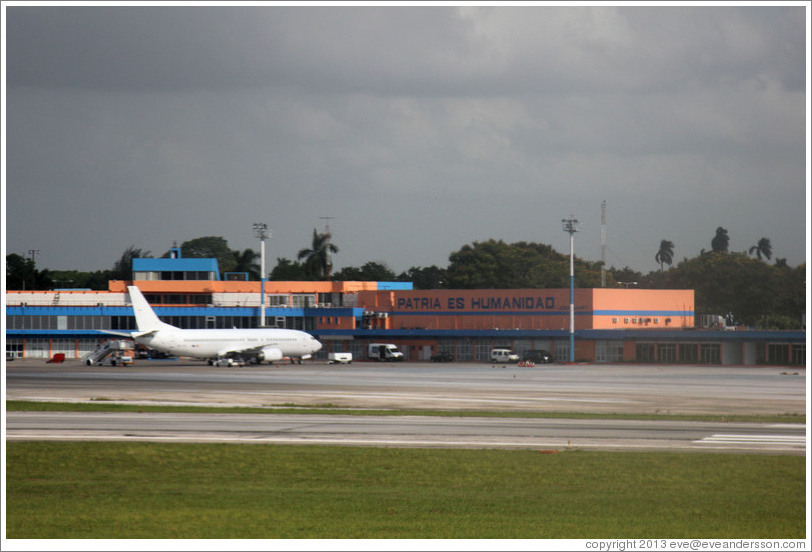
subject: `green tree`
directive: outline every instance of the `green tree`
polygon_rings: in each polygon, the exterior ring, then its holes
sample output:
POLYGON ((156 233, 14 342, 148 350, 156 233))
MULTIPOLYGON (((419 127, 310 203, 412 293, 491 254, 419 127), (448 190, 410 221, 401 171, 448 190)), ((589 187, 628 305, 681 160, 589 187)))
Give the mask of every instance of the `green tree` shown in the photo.
POLYGON ((446 270, 438 267, 435 265, 428 267, 412 267, 398 276, 396 281, 408 282, 412 282, 415 289, 425 290, 438 289, 446 289, 446 270))
POLYGON ((780 320, 781 315, 791 317, 799 325, 805 299, 804 279, 797 271, 773 266, 750 257, 745 253, 710 252, 684 261, 664 272, 656 270, 643 278, 643 287, 658 289, 695 289, 695 313, 700 314, 718 314, 732 317, 735 323, 758 327, 766 320, 780 320))
POLYGON ((785 264, 781 265, 776 264, 772 268, 777 276, 778 284, 773 290, 763 290, 764 293, 770 294, 774 293, 774 308, 768 314, 785 317, 790 321, 790 325, 775 329, 801 329, 803 316, 806 312, 806 262, 792 269, 785 264))
POLYGON ((241 273, 247 273, 249 278, 253 280, 260 280, 262 277, 261 272, 261 268, 259 263, 261 255, 249 248, 247 248, 241 252, 237 250, 232 251, 235 265, 233 271, 241 273))
POLYGON ((628 287, 633 284, 640 285, 643 279, 643 274, 626 266, 622 269, 618 269, 613 267, 607 270, 607 275, 611 277, 617 284, 627 284, 623 287, 628 287))
POLYGON ((290 260, 285 258, 277 258, 277 264, 272 270, 269 275, 269 279, 275 281, 305 281, 309 279, 303 267, 299 262, 290 260))
POLYGON ((716 231, 716 236, 712 239, 711 244, 713 252, 728 252, 729 240, 728 231, 722 227, 718 227, 716 231))
MULTIPOLYGON (((219 271, 222 273, 234 271, 236 266, 235 256, 228 246, 227 240, 221 237, 213 236, 208 236, 204 237, 200 237, 184 242, 181 246, 181 253, 184 258, 217 258, 219 271)), ((167 258, 171 255, 169 250, 162 257, 167 258)))
POLYGON ((109 280, 121 279, 114 276, 112 270, 102 270, 89 272, 85 272, 73 270, 59 270, 50 272, 55 287, 64 288, 84 288, 94 290, 107 290, 109 287, 109 280))
POLYGON ((18 254, 13 253, 6 256, 6 288, 12 290, 20 290, 31 289, 35 281, 35 275, 36 269, 34 261, 29 258, 26 258, 18 254))
POLYGON ((371 261, 364 264, 361 268, 351 267, 345 267, 334 275, 334 280, 345 281, 396 281, 396 275, 389 267, 382 263, 371 261))
MULTIPOLYGON (((449 289, 509 289, 532 288, 560 288, 569 286, 569 257, 555 251, 551 246, 544 244, 521 242, 507 244, 501 240, 490 240, 463 246, 460 250, 450 255, 446 282, 449 289)), ((578 287, 600 287, 600 263, 587 262, 576 258, 575 280, 578 287)))
POLYGON ((759 260, 762 260, 762 257, 767 258, 765 259, 770 260, 772 255, 772 248, 770 240, 768 238, 762 237, 755 246, 750 247, 749 252, 752 256, 755 252, 755 254, 759 260))
POLYGON ((329 280, 331 276, 332 265, 330 260, 331 254, 339 251, 338 247, 330 242, 330 236, 328 233, 320 234, 314 228, 311 247, 302 249, 298 253, 297 257, 301 262, 304 258, 303 266, 306 273, 312 277, 319 279, 325 279, 329 280))
POLYGON ((6 256, 6 289, 13 290, 45 290, 53 287, 53 283, 50 271, 46 269, 41 271, 37 269, 36 265, 34 260, 17 254, 10 254, 6 256))
POLYGON ((669 266, 673 263, 674 246, 673 242, 666 240, 661 240, 660 244, 660 248, 655 256, 655 261, 659 263, 661 267, 661 272, 664 268, 664 264, 668 264, 669 266))
POLYGON ((134 258, 151 258, 151 252, 143 250, 132 245, 122 253, 119 259, 115 262, 109 275, 111 280, 132 280, 133 275, 132 268, 132 262, 134 258))

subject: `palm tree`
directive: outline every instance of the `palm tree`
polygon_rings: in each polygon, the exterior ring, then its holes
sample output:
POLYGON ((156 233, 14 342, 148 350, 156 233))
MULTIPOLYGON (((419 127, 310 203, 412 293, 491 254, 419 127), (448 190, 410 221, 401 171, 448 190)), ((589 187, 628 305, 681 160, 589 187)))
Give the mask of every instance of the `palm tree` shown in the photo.
POLYGON ((659 263, 661 267, 661 271, 663 271, 663 265, 666 264, 671 265, 673 261, 674 247, 673 241, 665 240, 661 240, 660 246, 659 250, 655 256, 655 261, 659 263))
POLYGON ((762 237, 758 242, 757 245, 752 246, 749 250, 749 254, 754 254, 754 252, 760 261, 764 256, 767 260, 771 260, 772 250, 770 239, 762 237))
POLYGON ((134 258, 151 258, 152 256, 150 251, 145 251, 132 245, 124 251, 119 259, 115 262, 112 270, 110 279, 117 280, 130 280, 132 277, 132 263, 134 258))
POLYGON ((235 264, 234 272, 243 272, 247 273, 250 279, 258 280, 264 277, 260 274, 261 270, 258 261, 260 254, 247 247, 244 251, 234 250, 232 252, 236 266, 235 264))
POLYGON ((729 238, 727 230, 722 227, 717 227, 716 234, 711 243, 713 252, 728 252, 729 238))
POLYGON ((336 253, 340 250, 334 244, 330 243, 330 233, 320 234, 314 228, 311 248, 306 248, 299 251, 297 258, 300 260, 305 259, 303 265, 306 273, 317 278, 329 280, 331 276, 332 265, 330 253, 336 253))

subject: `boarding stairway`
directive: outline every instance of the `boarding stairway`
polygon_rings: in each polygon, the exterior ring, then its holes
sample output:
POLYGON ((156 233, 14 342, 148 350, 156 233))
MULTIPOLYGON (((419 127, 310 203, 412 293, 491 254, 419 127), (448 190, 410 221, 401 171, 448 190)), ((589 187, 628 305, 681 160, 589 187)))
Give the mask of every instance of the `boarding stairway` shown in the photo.
POLYGON ((103 364, 105 359, 122 351, 133 349, 133 344, 126 340, 110 340, 100 346, 95 350, 82 357, 83 363, 89 366, 96 364, 103 364))

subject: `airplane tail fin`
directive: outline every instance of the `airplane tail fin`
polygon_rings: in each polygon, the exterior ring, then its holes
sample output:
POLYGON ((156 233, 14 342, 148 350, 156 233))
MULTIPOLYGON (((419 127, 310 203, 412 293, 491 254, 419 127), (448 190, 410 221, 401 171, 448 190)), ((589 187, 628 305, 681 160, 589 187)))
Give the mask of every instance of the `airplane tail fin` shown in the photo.
POLYGON ((135 315, 137 328, 140 333, 146 333, 157 330, 168 325, 159 319, 139 289, 135 286, 127 286, 135 315))

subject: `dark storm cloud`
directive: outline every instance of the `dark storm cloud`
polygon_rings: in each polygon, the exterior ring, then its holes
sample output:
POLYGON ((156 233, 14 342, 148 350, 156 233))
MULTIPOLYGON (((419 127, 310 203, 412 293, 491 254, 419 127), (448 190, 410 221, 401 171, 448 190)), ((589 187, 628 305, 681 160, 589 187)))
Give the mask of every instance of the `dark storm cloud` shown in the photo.
POLYGON ((598 260, 600 201, 609 201, 610 264, 652 271, 660 239, 674 241, 676 260, 708 248, 717 225, 729 228, 732 250, 745 250, 763 236, 771 238, 775 254, 796 264, 805 260, 806 26, 803 7, 312 7, 252 6, 117 7, 7 6, 7 246, 10 253, 40 248, 42 265, 53 268, 107 268, 129 244, 162 254, 173 241, 220 234, 235 248, 254 247, 250 223, 264 220, 274 232, 268 256, 293 258, 325 216, 333 216, 339 267, 380 260, 400 271, 415 265, 445 264, 449 253, 474 240, 538 241, 566 248, 559 219, 572 213, 583 221, 578 254, 598 260))
POLYGON ((218 89, 242 89, 247 87, 294 86, 328 93, 360 91, 390 92, 394 89, 426 94, 426 87, 437 88, 445 80, 456 81, 459 75, 448 75, 450 68, 471 54, 465 39, 465 29, 450 9, 365 8, 361 9, 268 7, 259 8, 181 7, 75 7, 67 8, 10 8, 9 43, 15 45, 15 55, 9 56, 8 79, 14 86, 60 87, 120 91, 218 89))
POLYGON ((696 8, 552 8, 548 7, 463 9, 446 8, 142 7, 92 7, 9 8, 8 43, 14 47, 8 59, 8 78, 11 85, 129 90, 240 88, 248 86, 294 85, 331 91, 365 91, 455 94, 488 92, 511 93, 548 91, 579 92, 579 87, 655 91, 698 80, 725 82, 764 77, 796 91, 804 87, 804 42, 792 39, 803 35, 803 19, 794 8, 703 8, 700 18, 696 8))

